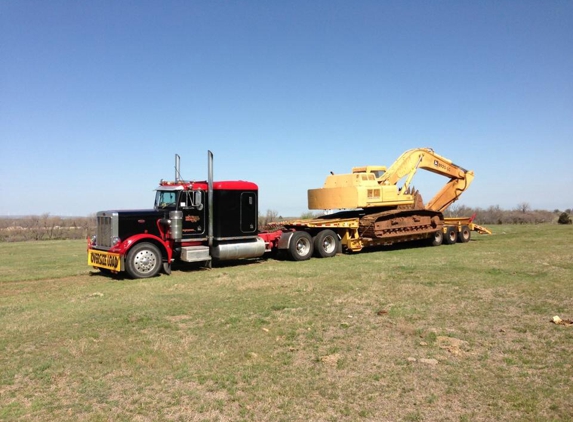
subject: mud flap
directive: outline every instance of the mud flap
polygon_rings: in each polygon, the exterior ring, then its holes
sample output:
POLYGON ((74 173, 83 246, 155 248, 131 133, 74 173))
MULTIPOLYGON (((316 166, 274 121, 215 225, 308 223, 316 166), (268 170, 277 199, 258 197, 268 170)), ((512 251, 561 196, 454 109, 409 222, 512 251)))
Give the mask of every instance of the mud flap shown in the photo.
POLYGON ((171 273, 171 263, 165 262, 163 262, 163 270, 165 274, 170 275, 171 273))

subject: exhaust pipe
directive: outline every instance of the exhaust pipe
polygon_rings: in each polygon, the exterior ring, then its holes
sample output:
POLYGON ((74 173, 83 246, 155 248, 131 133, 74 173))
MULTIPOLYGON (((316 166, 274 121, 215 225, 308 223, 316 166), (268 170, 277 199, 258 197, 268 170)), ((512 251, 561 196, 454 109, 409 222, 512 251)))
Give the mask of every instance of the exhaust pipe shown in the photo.
POLYGON ((211 251, 213 244, 213 208, 214 210, 213 203, 213 154, 209 149, 208 154, 208 234, 208 244, 211 251))
POLYGON ((175 154, 175 182, 179 182, 180 180, 180 156, 177 154, 175 154))

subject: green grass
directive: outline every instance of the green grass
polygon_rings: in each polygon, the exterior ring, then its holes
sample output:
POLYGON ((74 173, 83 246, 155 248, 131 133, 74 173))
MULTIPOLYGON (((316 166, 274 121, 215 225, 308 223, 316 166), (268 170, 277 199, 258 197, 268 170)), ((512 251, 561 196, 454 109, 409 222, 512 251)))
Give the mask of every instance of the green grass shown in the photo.
POLYGON ((84 240, 57 240, 55 241, 37 241, 0 243, 0 283, 17 281, 40 280, 87 274, 89 269, 86 265, 87 261, 86 252, 88 243, 84 240))
POLYGON ((573 227, 544 224, 540 226, 493 226, 494 236, 474 236, 470 243, 436 248, 396 248, 297 263, 269 260, 203 270, 180 270, 148 280, 111 279, 86 267, 85 242, 68 241, 0 244, 0 420, 168 421, 290 421, 294 420, 349 421, 361 420, 424 421, 567 421, 571 416, 573 327, 557 326, 548 322, 555 314, 572 320, 573 227))

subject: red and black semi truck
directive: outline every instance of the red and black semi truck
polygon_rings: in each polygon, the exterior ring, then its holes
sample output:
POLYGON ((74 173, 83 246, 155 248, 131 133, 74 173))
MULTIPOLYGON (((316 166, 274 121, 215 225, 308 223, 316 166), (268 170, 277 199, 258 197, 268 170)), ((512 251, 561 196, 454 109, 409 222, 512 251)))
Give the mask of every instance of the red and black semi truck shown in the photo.
POLYGON ((96 234, 88 240, 88 264, 105 272, 116 273, 125 271, 133 278, 145 278, 154 276, 162 270, 169 275, 173 261, 201 262, 210 267, 212 260, 232 260, 259 257, 279 249, 295 249, 293 258, 298 260, 309 259, 312 252, 310 235, 302 236, 304 240, 296 252, 296 244, 290 242, 294 233, 281 230, 270 232, 260 232, 258 226, 258 185, 247 181, 213 181, 213 154, 209 151, 208 181, 192 182, 181 180, 179 176, 179 158, 176 154, 175 181, 161 181, 156 191, 154 207, 149 210, 114 210, 97 212, 96 234))

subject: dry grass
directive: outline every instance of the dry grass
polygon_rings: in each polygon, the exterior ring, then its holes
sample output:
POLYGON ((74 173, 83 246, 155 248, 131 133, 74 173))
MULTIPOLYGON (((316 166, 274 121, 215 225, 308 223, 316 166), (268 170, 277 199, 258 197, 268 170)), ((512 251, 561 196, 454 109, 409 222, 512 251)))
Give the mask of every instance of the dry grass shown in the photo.
MULTIPOLYGON (((0 420, 157 421, 293 421, 385 421, 565 421, 571 418, 573 328, 549 323, 553 315, 573 318, 571 226, 494 226, 494 236, 478 237, 468 244, 430 248, 393 249, 298 263, 271 260, 205 270, 182 270, 150 280, 136 281, 89 275, 84 263, 84 243, 53 244, 52 267, 35 271, 34 259, 11 255, 3 244, 0 250, 0 420)), ((41 248, 44 263, 50 262, 51 243, 29 243, 22 251, 35 258, 41 248)))

